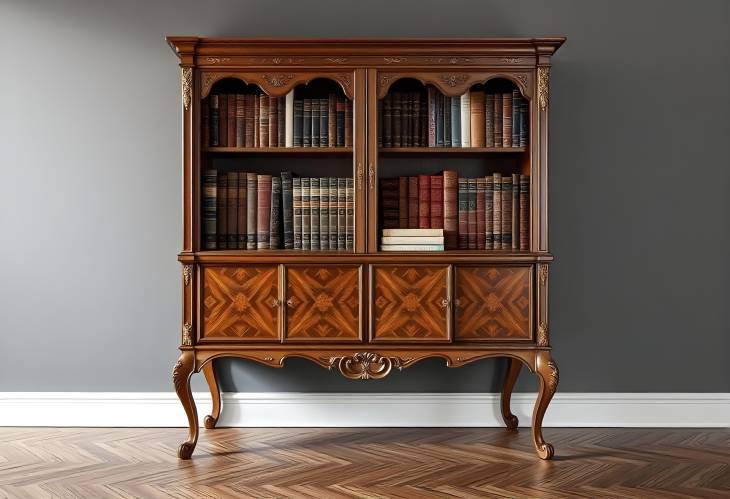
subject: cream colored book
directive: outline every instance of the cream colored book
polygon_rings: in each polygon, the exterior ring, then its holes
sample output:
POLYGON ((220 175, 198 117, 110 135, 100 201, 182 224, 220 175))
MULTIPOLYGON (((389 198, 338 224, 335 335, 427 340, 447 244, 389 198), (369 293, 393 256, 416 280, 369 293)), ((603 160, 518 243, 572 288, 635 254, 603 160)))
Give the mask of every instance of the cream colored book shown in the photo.
POLYGON ((419 236, 407 237, 389 236, 381 237, 381 244, 386 245, 394 244, 401 245, 428 244, 444 245, 444 236, 436 237, 429 237, 427 236, 423 237, 419 236))
POLYGON ((413 237, 417 236, 422 237, 443 237, 444 234, 443 229, 385 229, 381 232, 383 237, 413 237))
POLYGON ((444 244, 432 244, 410 245, 399 245, 393 244, 391 245, 381 245, 381 251, 444 251, 444 244))

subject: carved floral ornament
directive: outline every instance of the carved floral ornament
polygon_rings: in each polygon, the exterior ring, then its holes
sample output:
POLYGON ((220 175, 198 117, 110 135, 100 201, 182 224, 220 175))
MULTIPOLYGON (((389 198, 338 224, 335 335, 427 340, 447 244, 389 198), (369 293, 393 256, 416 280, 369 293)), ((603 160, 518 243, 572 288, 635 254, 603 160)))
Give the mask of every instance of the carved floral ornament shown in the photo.
POLYGON ((183 104, 185 111, 188 111, 192 98, 192 78, 193 72, 192 68, 188 67, 182 67, 181 70, 181 89, 183 104))
POLYGON ((549 346, 549 335, 547 326, 544 321, 539 324, 537 331, 537 345, 543 347, 549 346))
POLYGON ((275 87, 281 87, 285 85, 294 78, 294 74, 265 74, 263 77, 265 81, 275 87))
POLYGON ((557 388, 559 380, 559 371, 556 363, 552 360, 547 362, 547 366, 550 371, 546 381, 548 391, 552 394, 554 394, 557 388))
POLYGON ((390 373, 393 367, 400 369, 404 368, 404 363, 411 359, 404 361, 397 357, 385 357, 373 352, 360 352, 350 356, 339 356, 330 357, 328 361, 328 368, 337 367, 343 376, 349 379, 357 380, 360 379, 382 379, 390 373))
POLYGON ((182 270, 184 282, 184 285, 187 286, 189 285, 192 274, 192 265, 185 264, 187 265, 183 265, 183 270, 182 270))
POLYGON ((547 66, 540 66, 537 68, 538 88, 538 100, 540 107, 541 111, 546 111, 549 104, 549 80, 550 68, 547 66))
POLYGON ((454 87, 467 81, 468 77, 466 74, 443 74, 439 77, 444 83, 451 87, 454 87))
POLYGON ((192 324, 187 322, 182 326, 182 345, 187 346, 192 346, 192 324))

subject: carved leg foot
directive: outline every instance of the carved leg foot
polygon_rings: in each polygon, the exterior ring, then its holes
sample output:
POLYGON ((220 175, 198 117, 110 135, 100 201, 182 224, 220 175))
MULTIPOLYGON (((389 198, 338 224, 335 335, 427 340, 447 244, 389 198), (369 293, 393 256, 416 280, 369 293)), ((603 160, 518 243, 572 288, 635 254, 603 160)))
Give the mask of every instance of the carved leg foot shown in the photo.
POLYGON ((220 416, 221 408, 221 396, 218 379, 214 369, 213 360, 204 365, 202 369, 210 390, 212 401, 212 413, 204 418, 204 425, 206 429, 214 429, 220 416))
POLYGON ((190 379, 195 367, 194 352, 187 350, 182 352, 173 370, 173 381, 176 392, 182 404, 187 416, 189 425, 189 430, 188 439, 180 445, 177 456, 181 459, 190 459, 196 445, 198 437, 198 425, 197 412, 190 385, 190 379))
POLYGON ((540 458, 546 460, 551 459, 554 454, 554 449, 552 445, 544 441, 542 434, 542 424, 544 415, 551 400, 556 391, 559 379, 559 373, 557 365, 552 359, 549 351, 542 351, 537 354, 535 371, 539 378, 540 387, 533 413, 533 423, 532 430, 534 445, 537 453, 540 458))
POLYGON ((522 361, 513 358, 509 358, 501 398, 501 411, 503 419, 506 425, 507 430, 512 431, 516 430, 519 424, 518 418, 511 412, 510 407, 511 396, 513 389, 522 367, 522 361))

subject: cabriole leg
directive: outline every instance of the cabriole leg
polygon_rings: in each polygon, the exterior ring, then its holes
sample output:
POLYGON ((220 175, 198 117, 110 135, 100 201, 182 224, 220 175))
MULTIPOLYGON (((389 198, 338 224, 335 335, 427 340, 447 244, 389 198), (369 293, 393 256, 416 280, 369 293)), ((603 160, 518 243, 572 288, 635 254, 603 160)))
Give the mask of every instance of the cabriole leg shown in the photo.
POLYGON ((195 363, 194 352, 190 350, 185 350, 181 354, 173 370, 173 381, 176 392, 185 410, 188 419, 189 427, 188 439, 179 446, 178 453, 178 457, 182 459, 190 459, 196 445, 198 437, 198 425, 197 412, 190 385, 190 378, 195 368, 195 363))
POLYGON ((501 398, 501 413, 507 429, 511 431, 517 429, 519 422, 518 418, 511 411, 510 406, 511 396, 513 389, 522 367, 522 363, 520 360, 513 358, 508 358, 508 363, 501 398))
POLYGON ((214 429, 219 418, 221 410, 221 396, 218 378, 213 365, 213 361, 206 363, 202 369, 210 390, 212 401, 212 413, 204 418, 204 425, 206 429, 214 429))
POLYGON ((533 414, 532 431, 535 448, 539 457, 546 460, 552 458, 554 454, 554 449, 552 445, 544 441, 542 434, 542 426, 544 415, 551 400, 556 391, 559 379, 559 373, 557 365, 552 359, 549 351, 541 351, 537 354, 535 371, 539 378, 540 387, 535 405, 533 414))

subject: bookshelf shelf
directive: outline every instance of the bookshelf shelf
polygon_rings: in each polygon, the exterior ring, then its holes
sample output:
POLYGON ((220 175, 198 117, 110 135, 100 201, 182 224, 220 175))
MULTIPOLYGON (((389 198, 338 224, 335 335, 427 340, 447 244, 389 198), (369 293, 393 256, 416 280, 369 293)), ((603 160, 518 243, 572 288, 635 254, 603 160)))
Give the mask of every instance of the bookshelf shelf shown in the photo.
POLYGON ((173 384, 188 417, 188 437, 177 450, 179 458, 190 459, 198 438, 199 426, 190 384, 191 374, 203 371, 212 396, 214 410, 203 420, 206 428, 215 428, 221 412, 221 391, 213 364, 221 357, 234 357, 282 368, 289 357, 304 358, 353 380, 376 380, 428 358, 441 358, 449 368, 496 356, 508 359, 501 408, 506 427, 514 430, 519 424, 510 409, 510 396, 523 364, 539 378, 539 392, 533 414, 532 440, 538 457, 551 459, 554 448, 542 438, 542 419, 557 388, 558 370, 551 353, 548 313, 549 263, 547 203, 549 86, 550 60, 564 38, 347 40, 263 39, 167 37, 181 67, 183 160, 183 236, 180 254, 182 299, 180 356, 173 370, 173 384), (389 248, 448 248, 440 251, 380 251, 382 230, 423 227, 429 232, 387 233, 389 248), (494 204, 497 190, 513 195, 499 198, 499 210, 488 208, 490 177, 494 204), (503 230, 490 233, 503 249, 492 249, 487 219, 496 224, 503 230), (316 247, 318 239, 323 247, 343 247, 347 250, 279 249, 316 247), (421 147, 431 143, 474 147, 421 147), (339 147, 298 147, 325 144, 339 147))

